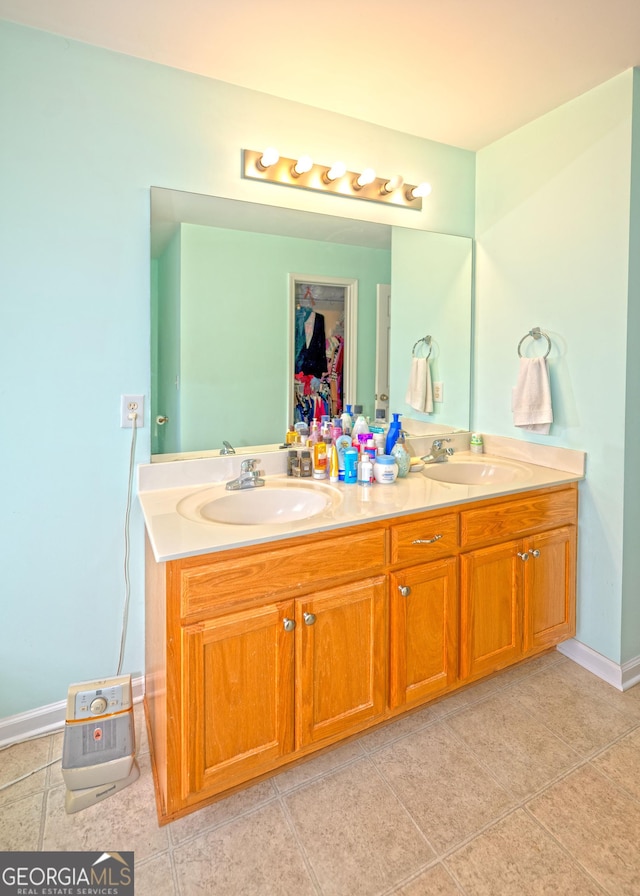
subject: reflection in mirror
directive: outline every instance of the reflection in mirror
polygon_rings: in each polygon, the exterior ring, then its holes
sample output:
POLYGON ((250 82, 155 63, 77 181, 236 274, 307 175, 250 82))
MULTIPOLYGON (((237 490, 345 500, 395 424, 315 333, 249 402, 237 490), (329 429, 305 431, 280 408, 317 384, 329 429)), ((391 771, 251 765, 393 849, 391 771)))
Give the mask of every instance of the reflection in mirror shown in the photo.
MULTIPOLYGON (((358 314, 352 325, 357 353, 356 392, 346 400, 363 405, 366 415, 374 412, 376 348, 376 295, 379 285, 392 283, 390 356, 391 360, 391 410, 407 411, 403 404, 405 388, 404 343, 415 343, 415 331, 437 321, 424 313, 431 299, 431 290, 399 278, 397 307, 393 284, 399 272, 391 248, 391 232, 407 230, 368 222, 155 188, 151 189, 152 308, 151 397, 152 455, 218 453, 226 440, 239 452, 248 447, 280 444, 292 419, 291 374, 295 333, 288 285, 291 272, 302 271, 320 277, 356 280, 358 288, 358 314), (408 301, 420 308, 419 320, 403 321, 402 304, 408 301), (394 393, 394 357, 400 360, 394 393)), ((438 290, 435 302, 445 301, 445 292, 462 305, 449 315, 461 325, 454 344, 440 328, 440 363, 447 379, 444 404, 422 420, 469 429, 469 343, 465 336, 470 326, 470 263, 465 295, 462 290, 438 290), (449 376, 454 366, 468 378, 463 388, 449 376), (454 415, 447 420, 449 406, 454 415)), ((434 253, 419 249, 415 262, 429 282, 429 267, 437 265, 441 244, 434 253)), ((464 245, 470 259, 470 240, 409 230, 427 243, 434 237, 464 245)))
POLYGON ((293 307, 294 331, 292 397, 292 411, 290 418, 294 424, 304 422, 310 426, 312 419, 321 419, 324 414, 332 418, 341 415, 346 405, 355 403, 356 388, 357 348, 356 330, 358 282, 352 279, 326 278, 292 274, 290 278, 290 292, 293 307))

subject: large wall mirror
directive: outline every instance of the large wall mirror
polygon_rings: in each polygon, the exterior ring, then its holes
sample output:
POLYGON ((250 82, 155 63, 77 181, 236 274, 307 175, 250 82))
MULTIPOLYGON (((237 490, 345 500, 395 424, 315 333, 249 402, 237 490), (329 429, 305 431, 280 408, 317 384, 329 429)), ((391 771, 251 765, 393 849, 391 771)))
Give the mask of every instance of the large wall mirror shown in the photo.
POLYGON ((353 345, 353 389, 349 387, 350 400, 362 405, 371 417, 375 407, 377 299, 381 284, 391 284, 389 343, 390 409, 439 428, 469 429, 472 246, 470 239, 153 187, 151 191, 151 418, 152 456, 203 454, 221 449, 225 440, 236 448, 280 444, 292 419, 293 378, 295 359, 295 319, 290 292, 291 276, 300 271, 319 280, 357 282, 357 313, 348 328, 353 345), (444 382, 444 397, 428 415, 414 410, 404 401, 414 343, 428 332, 432 337, 431 378, 444 382))

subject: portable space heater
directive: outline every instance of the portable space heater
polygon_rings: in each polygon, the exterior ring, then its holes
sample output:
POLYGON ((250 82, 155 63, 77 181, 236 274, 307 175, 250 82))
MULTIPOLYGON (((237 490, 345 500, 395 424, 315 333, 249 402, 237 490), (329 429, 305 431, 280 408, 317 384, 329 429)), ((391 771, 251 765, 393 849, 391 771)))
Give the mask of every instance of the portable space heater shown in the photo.
POLYGON ((126 675, 107 679, 70 685, 68 692, 62 762, 62 774, 67 788, 65 808, 69 815, 102 800, 126 787, 138 778, 139 771, 135 758, 135 733, 133 715, 131 676, 126 675))

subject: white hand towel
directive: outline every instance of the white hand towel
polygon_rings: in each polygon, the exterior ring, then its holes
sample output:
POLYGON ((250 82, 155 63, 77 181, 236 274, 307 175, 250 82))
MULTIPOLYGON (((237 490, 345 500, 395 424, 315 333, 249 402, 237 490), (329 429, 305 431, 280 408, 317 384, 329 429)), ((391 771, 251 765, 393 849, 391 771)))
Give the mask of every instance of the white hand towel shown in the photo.
POLYGON ((405 398, 406 403, 411 407, 423 413, 433 413, 433 400, 432 387, 429 362, 426 358, 413 357, 411 365, 409 384, 405 398))
POLYGON ((540 357, 534 358, 521 358, 517 383, 512 392, 512 401, 513 421, 515 426, 534 432, 549 434, 550 425, 553 421, 553 416, 547 359, 540 357))

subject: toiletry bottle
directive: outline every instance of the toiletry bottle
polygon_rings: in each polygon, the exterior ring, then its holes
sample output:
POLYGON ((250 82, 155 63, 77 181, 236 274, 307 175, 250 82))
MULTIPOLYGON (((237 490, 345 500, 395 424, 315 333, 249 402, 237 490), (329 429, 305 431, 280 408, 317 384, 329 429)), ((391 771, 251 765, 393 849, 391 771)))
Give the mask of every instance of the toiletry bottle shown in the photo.
POLYGON ((329 459, 329 478, 330 482, 334 483, 339 481, 339 466, 338 449, 336 444, 332 443, 329 447, 330 448, 329 459))
POLYGON ((357 466, 357 483, 362 486, 367 487, 371 486, 373 475, 373 466, 368 455, 364 453, 360 455, 360 459, 357 466))
POLYGON ((352 447, 344 449, 344 459, 345 465, 344 480, 345 484, 355 484, 357 480, 357 471, 358 453, 356 449, 352 447))
POLYGON ((338 460, 338 473, 340 481, 344 481, 345 464, 344 457, 345 449, 351 447, 351 436, 342 434, 344 435, 339 437, 334 444, 334 446, 337 450, 338 460))
POLYGON ((285 444, 294 444, 297 440, 297 434, 292 423, 289 427, 285 437, 285 444))
POLYGON ((338 437, 343 434, 342 423, 341 417, 336 417, 333 421, 331 427, 331 441, 335 443, 338 437))
POLYGON ((385 454, 389 455, 391 454, 391 450, 395 444, 402 425, 399 422, 400 413, 393 413, 393 419, 391 423, 387 434, 385 446, 385 454))
POLYGON ((298 454, 296 450, 289 450, 287 460, 287 475, 290 476, 294 475, 293 471, 295 466, 298 459, 298 454))
POLYGON ((411 464, 411 457, 404 444, 405 440, 404 432, 400 430, 396 442, 391 451, 391 456, 395 458, 398 468, 398 477, 403 478, 408 475, 411 464))
POLYGON ((330 439, 331 431, 331 419, 329 415, 322 415, 321 422, 320 435, 322 439, 326 443, 330 439))
POLYGON ((302 450, 300 454, 300 476, 303 478, 310 478, 312 475, 312 460, 310 450, 302 450))
POLYGON ((482 434, 473 432, 471 435, 470 442, 470 449, 471 453, 478 454, 482 454, 484 450, 483 439, 482 434))
POLYGON ((325 442, 321 440, 313 446, 313 478, 318 479, 325 479, 327 476, 327 446, 325 442))
POLYGON ((363 409, 361 405, 355 405, 354 410, 356 417, 351 433, 352 441, 356 443, 356 437, 361 434, 370 433, 369 425, 363 414, 363 409))
POLYGON ((346 409, 342 414, 341 418, 342 422, 342 426, 343 434, 350 436, 353 424, 353 420, 351 410, 351 405, 347 403, 346 409))

